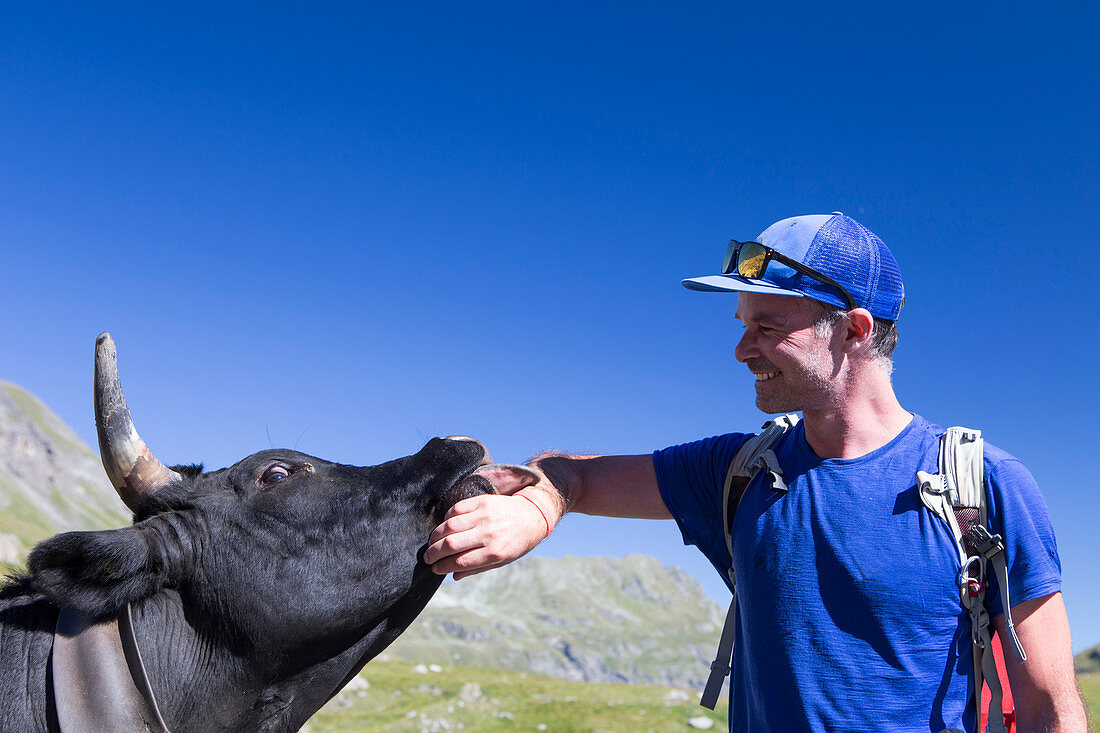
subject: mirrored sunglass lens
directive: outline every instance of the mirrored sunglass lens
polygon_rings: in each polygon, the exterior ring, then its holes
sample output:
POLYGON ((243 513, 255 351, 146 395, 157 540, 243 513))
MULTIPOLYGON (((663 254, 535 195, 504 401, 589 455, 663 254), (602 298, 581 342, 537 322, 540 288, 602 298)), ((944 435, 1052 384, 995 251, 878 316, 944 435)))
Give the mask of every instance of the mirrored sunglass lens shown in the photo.
POLYGON ((766 250, 759 244, 750 242, 742 245, 737 258, 737 273, 743 277, 756 278, 762 277, 767 263, 766 250))
POLYGON ((724 274, 730 274, 733 270, 733 259, 736 254, 739 242, 735 240, 731 240, 728 245, 723 258, 721 273, 724 274))

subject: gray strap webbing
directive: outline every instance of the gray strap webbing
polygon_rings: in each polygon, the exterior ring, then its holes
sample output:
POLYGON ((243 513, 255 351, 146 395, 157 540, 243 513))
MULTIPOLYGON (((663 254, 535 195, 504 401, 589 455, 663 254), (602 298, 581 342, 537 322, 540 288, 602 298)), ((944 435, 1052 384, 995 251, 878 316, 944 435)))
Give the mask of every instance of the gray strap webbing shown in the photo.
MULTIPOLYGON (((988 615, 983 609, 978 633, 982 648, 981 663, 984 680, 990 691, 990 699, 987 709, 987 722, 986 733, 1007 733, 1007 729, 1004 724, 1003 711, 1003 693, 996 667, 991 638, 988 615)), ((979 681, 976 693, 979 707, 981 696, 981 681, 979 681)))
POLYGON ((972 677, 974 705, 977 713, 976 720, 980 720, 980 708, 985 670, 986 666, 984 660, 986 655, 983 650, 987 648, 988 644, 983 645, 981 637, 983 632, 983 622, 986 628, 985 634, 988 639, 988 616, 984 614, 980 603, 969 608, 970 612, 972 644, 972 677))
POLYGON ((799 421, 799 417, 795 414, 789 414, 778 417, 764 424, 760 433, 745 440, 731 462, 731 470, 737 475, 748 477, 755 475, 754 465, 758 457, 773 446, 784 433, 799 421))
POLYGON ((711 663, 710 673, 700 700, 700 705, 714 711, 724 681, 731 671, 732 656, 735 640, 735 620, 737 604, 736 588, 734 588, 732 599, 725 618, 715 659, 711 663))
POLYGON ((1003 540, 1000 535, 992 535, 984 526, 978 525, 971 529, 967 536, 968 540, 993 568, 997 578, 1000 598, 1003 606, 1006 624, 1006 632, 1018 661, 1022 663, 1027 661, 1026 654, 1016 633, 1011 614, 1011 604, 1008 575, 1004 552, 1003 540))
MULTIPOLYGON (((735 515, 741 499, 750 481, 760 470, 767 470, 774 490, 786 492, 788 488, 782 478, 783 471, 779 465, 772 448, 784 433, 798 422, 799 416, 788 413, 764 424, 760 433, 745 440, 731 461, 724 480, 722 505, 723 509, 723 528, 732 563, 732 528, 735 515)), ((710 672, 699 704, 708 709, 714 710, 725 678, 730 674, 732 655, 735 642, 735 623, 737 603, 736 582, 731 563, 728 574, 734 592, 725 618, 716 655, 710 666, 710 672)))
POLYGON ((753 465, 756 470, 767 470, 773 489, 779 491, 786 492, 788 488, 782 477, 783 472, 773 451, 769 449, 758 456, 753 465))

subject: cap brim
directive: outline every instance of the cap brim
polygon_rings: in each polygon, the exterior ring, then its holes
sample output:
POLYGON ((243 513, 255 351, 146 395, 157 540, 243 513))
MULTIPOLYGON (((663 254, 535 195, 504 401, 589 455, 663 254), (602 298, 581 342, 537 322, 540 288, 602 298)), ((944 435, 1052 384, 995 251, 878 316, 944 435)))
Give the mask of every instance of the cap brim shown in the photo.
POLYGON ((804 293, 783 288, 766 281, 746 278, 733 275, 710 275, 682 280, 682 286, 690 290, 705 292, 748 292, 801 297, 806 297, 804 293))

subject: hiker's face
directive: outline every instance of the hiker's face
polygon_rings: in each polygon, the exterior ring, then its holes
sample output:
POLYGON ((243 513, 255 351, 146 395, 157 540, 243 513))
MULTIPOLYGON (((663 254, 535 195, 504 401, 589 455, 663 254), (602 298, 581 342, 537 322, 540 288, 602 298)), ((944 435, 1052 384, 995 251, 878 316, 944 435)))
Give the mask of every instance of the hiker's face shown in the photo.
POLYGON ((814 323, 818 311, 808 299, 798 297, 739 292, 736 316, 746 328, 734 351, 735 359, 746 364, 755 377, 756 403, 758 408, 767 413, 791 412, 824 408, 830 405, 834 397, 838 371, 842 362, 840 349, 832 328, 815 328, 814 323))

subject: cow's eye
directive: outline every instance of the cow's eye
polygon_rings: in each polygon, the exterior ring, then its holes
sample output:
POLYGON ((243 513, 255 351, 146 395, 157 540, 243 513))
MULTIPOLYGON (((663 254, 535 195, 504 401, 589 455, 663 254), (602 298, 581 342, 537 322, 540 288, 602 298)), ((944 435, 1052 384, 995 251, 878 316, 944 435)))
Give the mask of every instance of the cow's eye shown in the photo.
POLYGON ((290 470, 284 466, 280 465, 273 465, 264 472, 260 479, 261 486, 269 486, 284 480, 291 475, 290 470))

